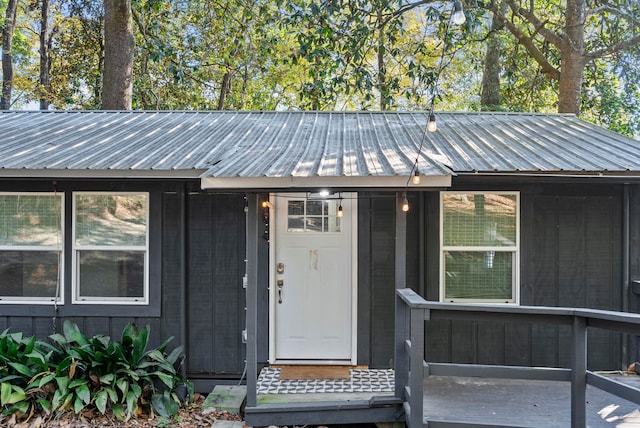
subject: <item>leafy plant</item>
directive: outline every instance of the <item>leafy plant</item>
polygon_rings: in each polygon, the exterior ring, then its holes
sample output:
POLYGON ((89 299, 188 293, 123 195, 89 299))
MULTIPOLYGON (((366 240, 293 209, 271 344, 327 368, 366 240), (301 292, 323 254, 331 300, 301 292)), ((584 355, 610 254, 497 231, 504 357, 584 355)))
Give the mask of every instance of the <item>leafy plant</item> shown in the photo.
POLYGON ((4 415, 16 413, 27 414, 42 411, 48 414, 52 411, 50 400, 54 390, 52 371, 53 364, 51 361, 54 350, 45 343, 37 340, 33 337, 25 338, 22 333, 10 333, 7 329, 0 334, 0 406, 4 415))
POLYGON ((149 326, 139 329, 133 324, 128 324, 123 330, 120 341, 113 341, 107 336, 99 335, 88 337, 81 333, 77 325, 65 320, 62 334, 50 335, 51 343, 36 340, 33 336, 25 339, 22 334, 5 331, 0 335, 0 404, 3 414, 19 413, 28 416, 41 410, 45 413, 71 411, 78 414, 89 406, 104 414, 110 410, 118 420, 127 420, 144 412, 153 413, 168 418, 176 414, 182 404, 177 393, 178 388, 187 385, 190 397, 193 392, 192 386, 177 370, 182 357, 182 348, 178 347, 167 355, 166 349, 172 337, 156 348, 147 349, 149 340, 149 326))
POLYGON ((63 328, 64 335, 52 335, 51 338, 65 355, 62 359, 55 378, 59 388, 52 403, 54 409, 66 410, 71 407, 76 414, 91 403, 102 415, 110 408, 115 417, 122 420, 127 420, 141 411, 140 407, 151 407, 157 414, 171 416, 178 412, 180 402, 175 392, 177 384, 188 383, 176 370, 176 364, 182 355, 182 348, 178 347, 167 355, 165 350, 172 337, 164 342, 160 347, 147 350, 149 338, 149 326, 139 329, 133 324, 128 324, 124 329, 119 342, 110 340, 107 336, 98 335, 87 339, 73 322, 65 321, 63 328))

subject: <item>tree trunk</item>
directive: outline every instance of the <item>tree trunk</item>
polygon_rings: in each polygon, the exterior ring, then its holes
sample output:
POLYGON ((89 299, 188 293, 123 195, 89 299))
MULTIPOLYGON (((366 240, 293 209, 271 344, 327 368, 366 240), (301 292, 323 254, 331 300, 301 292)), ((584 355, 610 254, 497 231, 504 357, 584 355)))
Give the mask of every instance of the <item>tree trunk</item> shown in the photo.
POLYGON ((50 103, 50 99, 49 99, 51 88, 49 48, 50 48, 49 33, 49 27, 48 23, 49 19, 49 0, 42 0, 41 7, 41 15, 39 40, 40 46, 39 50, 40 58, 40 110, 48 110, 50 103))
POLYGON ((558 113, 572 113, 578 115, 580 114, 580 98, 584 67, 584 23, 586 12, 585 0, 567 0, 565 31, 566 43, 562 51, 560 76, 559 81, 558 113))
POLYGON ((377 17, 378 27, 377 66, 378 64, 378 89, 380 94, 379 107, 381 111, 386 111, 389 106, 389 91, 387 77, 385 59, 385 30, 381 11, 378 11, 377 17))
POLYGON ((502 48, 498 33, 503 27, 501 21, 494 16, 492 22, 491 33, 487 41, 487 47, 484 60, 484 65, 482 81, 481 96, 481 106, 482 110, 494 111, 498 109, 501 103, 500 92, 501 85, 500 82, 500 60, 502 48))
POLYGON ((2 94, 0 98, 0 110, 8 110, 11 105, 12 86, 13 74, 12 51, 12 45, 15 26, 16 22, 17 0, 9 0, 7 5, 2 35, 2 69, 3 75, 2 90, 2 94))
POLYGON ((131 0, 104 0, 105 19, 104 32, 104 65, 102 99, 102 109, 107 110, 130 110, 132 106, 133 67, 134 51, 134 38, 132 26, 131 0))

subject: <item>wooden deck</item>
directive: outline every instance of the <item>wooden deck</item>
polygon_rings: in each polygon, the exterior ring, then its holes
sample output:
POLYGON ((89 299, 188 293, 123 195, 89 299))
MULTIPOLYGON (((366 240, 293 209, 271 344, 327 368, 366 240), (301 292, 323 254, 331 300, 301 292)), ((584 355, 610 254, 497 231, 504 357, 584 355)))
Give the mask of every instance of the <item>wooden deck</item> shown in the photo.
MULTIPOLYGON (((571 387, 570 382, 500 379, 442 376, 430 376, 424 382, 424 416, 430 428, 441 426, 462 426, 481 423, 487 426, 505 426, 563 428, 571 426, 571 387)), ((586 396, 587 427, 593 428, 608 427, 640 427, 640 411, 638 405, 607 393, 588 385, 586 396)), ((617 378, 628 383, 639 383, 640 376, 617 378)))

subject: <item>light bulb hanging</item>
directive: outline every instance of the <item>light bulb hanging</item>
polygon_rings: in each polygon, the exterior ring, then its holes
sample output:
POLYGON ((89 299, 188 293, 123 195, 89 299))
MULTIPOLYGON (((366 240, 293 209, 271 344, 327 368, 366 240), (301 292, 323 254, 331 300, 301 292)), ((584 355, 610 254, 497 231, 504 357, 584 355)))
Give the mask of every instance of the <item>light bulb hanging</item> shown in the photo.
POLYGON ((338 218, 342 218, 343 216, 343 208, 340 201, 337 212, 337 216, 338 218))
POLYGON ((406 192, 403 196, 403 202, 401 208, 403 212, 408 212, 410 207, 409 208, 409 203, 406 194, 406 192))
POLYGON ((465 23, 466 21, 466 17, 463 10, 463 6, 460 0, 455 0, 454 3, 454 12, 452 16, 452 22, 457 25, 461 25, 465 23))
POLYGON ((427 128, 429 132, 436 132, 437 130, 437 124, 435 114, 431 113, 429 115, 427 128))
POLYGON ((416 185, 420 184, 421 180, 420 174, 418 169, 416 167, 412 180, 413 184, 417 184, 416 185))

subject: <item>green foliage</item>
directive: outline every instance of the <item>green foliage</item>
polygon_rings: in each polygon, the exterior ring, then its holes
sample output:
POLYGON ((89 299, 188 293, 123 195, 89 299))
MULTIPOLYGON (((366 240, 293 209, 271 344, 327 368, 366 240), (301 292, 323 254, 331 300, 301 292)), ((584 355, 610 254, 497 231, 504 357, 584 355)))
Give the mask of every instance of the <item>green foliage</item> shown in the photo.
POLYGON ((4 414, 36 412, 41 411, 45 413, 70 411, 77 413, 88 407, 93 407, 103 414, 110 410, 118 420, 127 420, 137 414, 152 411, 161 416, 170 417, 176 414, 181 403, 176 393, 177 387, 187 385, 191 396, 193 386, 176 371, 182 356, 182 348, 178 347, 167 355, 166 348, 171 338, 157 348, 147 349, 149 338, 149 326, 140 329, 129 323, 123 330, 120 341, 113 341, 109 337, 100 335, 86 338, 75 324, 65 320, 62 333, 50 336, 52 344, 29 338, 23 338, 21 333, 9 334, 7 330, 0 335, 0 405, 4 414))

